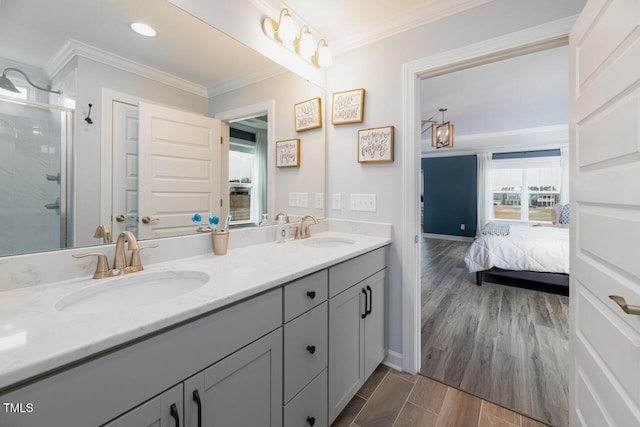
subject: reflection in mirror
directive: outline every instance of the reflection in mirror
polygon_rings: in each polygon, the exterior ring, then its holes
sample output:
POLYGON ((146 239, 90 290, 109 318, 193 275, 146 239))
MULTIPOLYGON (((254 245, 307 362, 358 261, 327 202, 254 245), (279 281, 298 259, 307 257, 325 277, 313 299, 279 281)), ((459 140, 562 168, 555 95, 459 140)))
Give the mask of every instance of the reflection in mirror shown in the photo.
MULTIPOLYGON (((292 109, 295 102, 324 94, 323 90, 290 73, 267 59, 165 1, 150 0, 95 2, 80 0, 1 0, 0 5, 0 70, 19 68, 38 86, 62 91, 60 96, 33 88, 21 74, 9 71, 7 76, 21 93, 0 92, 0 221, 0 255, 5 255, 107 243, 123 230, 134 230, 141 239, 196 232, 189 218, 198 210, 205 218, 221 204, 214 197, 224 199, 220 214, 234 208, 236 226, 257 225, 265 214, 281 211, 296 215, 312 213, 322 218, 324 193, 324 130, 295 134, 292 109), (229 134, 214 170, 219 180, 206 205, 194 195, 196 183, 182 190, 170 204, 171 212, 158 205, 152 214, 141 213, 140 202, 160 203, 142 180, 138 152, 138 106, 142 101, 206 117, 260 103, 273 103, 271 112, 278 122, 268 122, 268 130, 243 130, 266 139, 265 145, 242 146, 242 139, 229 134), (294 137, 301 137, 309 155, 298 171, 273 171, 274 140, 294 137), (146 22, 157 30, 157 37, 141 37, 129 29, 130 22, 146 22), (254 156, 250 171, 235 174, 232 157, 254 156), (309 202, 307 208, 289 207, 289 192, 307 192, 309 202), (91 122, 85 121, 91 104, 91 122), (122 121, 116 131, 113 124, 122 121)), ((220 117, 223 122, 239 121, 232 127, 259 126, 260 116, 252 115, 250 121, 243 117, 220 117)), ((193 161, 186 169, 191 180, 200 180, 193 161)))

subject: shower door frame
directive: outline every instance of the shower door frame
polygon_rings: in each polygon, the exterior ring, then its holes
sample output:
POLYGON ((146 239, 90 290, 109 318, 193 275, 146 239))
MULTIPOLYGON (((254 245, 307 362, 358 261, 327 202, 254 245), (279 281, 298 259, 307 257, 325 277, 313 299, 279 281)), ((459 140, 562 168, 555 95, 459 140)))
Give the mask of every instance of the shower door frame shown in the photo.
POLYGON ((61 115, 61 130, 60 151, 65 154, 60 156, 60 249, 73 248, 74 246, 73 226, 71 226, 74 215, 73 210, 75 206, 75 200, 66 196, 74 194, 73 184, 74 180, 69 178, 73 173, 74 156, 73 147, 73 115, 74 109, 36 101, 16 98, 0 95, 0 100, 18 104, 60 111, 62 113, 67 113, 61 115))

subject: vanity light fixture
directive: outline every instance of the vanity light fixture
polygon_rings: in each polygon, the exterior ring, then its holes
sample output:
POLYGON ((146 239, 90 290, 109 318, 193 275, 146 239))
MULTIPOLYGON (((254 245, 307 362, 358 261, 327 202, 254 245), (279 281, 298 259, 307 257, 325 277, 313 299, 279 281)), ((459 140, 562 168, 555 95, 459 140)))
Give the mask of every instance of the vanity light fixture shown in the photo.
POLYGON ((317 65, 321 67, 327 67, 332 65, 332 57, 331 52, 325 39, 321 39, 318 43, 317 51, 316 56, 317 54, 317 65))
POLYGON ((432 126, 432 146, 437 149, 442 148, 453 148, 454 144, 454 125, 450 121, 444 122, 444 114, 447 110, 447 108, 440 108, 439 111, 442 115, 442 121, 439 123, 435 122, 432 126))
POLYGON ((135 22, 130 24, 130 28, 135 32, 143 36, 150 37, 155 37, 157 34, 156 30, 147 24, 139 22, 135 22))
POLYGON ((61 91, 55 91, 48 88, 41 87, 32 82, 26 74, 22 71, 16 68, 10 67, 5 69, 0 77, 0 88, 11 92, 20 93, 20 92, 10 80, 6 76, 9 71, 13 71, 22 74, 26 80, 29 84, 37 89, 59 95, 61 94, 61 91))
POLYGON ((310 58, 314 53, 314 43, 313 38, 309 30, 309 28, 306 24, 301 27, 300 34, 298 38, 298 52, 302 57, 306 58, 310 58))
POLYGON ((296 53, 305 60, 318 68, 330 66, 332 63, 331 53, 327 42, 324 38, 319 41, 316 48, 314 48, 314 39, 308 25, 304 24, 300 29, 298 34, 292 17, 288 9, 284 7, 280 12, 279 18, 277 24, 271 17, 265 17, 262 23, 263 31, 267 36, 277 43, 296 53))

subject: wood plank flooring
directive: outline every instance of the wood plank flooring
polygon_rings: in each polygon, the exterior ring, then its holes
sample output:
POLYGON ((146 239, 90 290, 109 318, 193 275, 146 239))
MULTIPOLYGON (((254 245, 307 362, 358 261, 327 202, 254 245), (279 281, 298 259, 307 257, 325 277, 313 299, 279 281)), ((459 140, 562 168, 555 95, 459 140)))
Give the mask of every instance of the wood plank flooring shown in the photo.
POLYGON ((467 272, 462 259, 471 243, 424 238, 421 246, 422 296, 422 353, 421 374, 499 405, 552 425, 560 427, 568 426, 568 324, 569 314, 568 297, 485 282, 481 287, 475 286, 475 275, 467 272))
POLYGON ((331 427, 546 427, 543 424, 459 390, 419 375, 408 375, 381 365, 333 423, 331 427))

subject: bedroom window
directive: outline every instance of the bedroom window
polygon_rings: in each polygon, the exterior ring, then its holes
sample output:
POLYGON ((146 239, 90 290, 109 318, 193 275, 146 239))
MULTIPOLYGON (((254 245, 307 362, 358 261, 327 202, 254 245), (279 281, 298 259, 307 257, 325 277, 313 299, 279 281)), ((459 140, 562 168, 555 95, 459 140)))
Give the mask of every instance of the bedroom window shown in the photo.
POLYGON ((510 158, 494 158, 492 166, 493 219, 502 220, 546 222, 552 222, 553 206, 560 201, 561 166, 559 156, 550 156, 546 157, 510 158))

